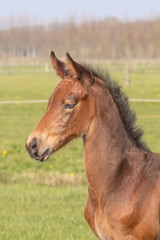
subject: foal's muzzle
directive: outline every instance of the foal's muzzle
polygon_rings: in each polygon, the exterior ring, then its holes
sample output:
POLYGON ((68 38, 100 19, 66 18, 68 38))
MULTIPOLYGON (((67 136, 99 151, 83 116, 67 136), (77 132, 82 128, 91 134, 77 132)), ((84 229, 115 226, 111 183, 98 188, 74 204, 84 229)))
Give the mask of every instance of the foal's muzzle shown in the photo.
POLYGON ((42 162, 48 159, 49 156, 51 152, 49 147, 45 146, 46 147, 41 147, 41 145, 43 145, 40 140, 36 139, 38 138, 34 138, 28 143, 26 143, 26 148, 30 156, 31 157, 42 162), (41 148, 43 149, 40 149, 41 148))

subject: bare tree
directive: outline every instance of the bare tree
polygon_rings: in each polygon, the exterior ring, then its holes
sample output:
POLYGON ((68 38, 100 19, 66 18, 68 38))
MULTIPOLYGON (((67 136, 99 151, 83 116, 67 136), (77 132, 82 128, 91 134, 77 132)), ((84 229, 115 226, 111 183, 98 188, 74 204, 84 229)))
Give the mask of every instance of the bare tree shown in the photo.
POLYGON ((84 58, 111 59, 129 59, 160 58, 160 18, 152 20, 143 20, 128 22, 124 22, 114 18, 107 18, 103 20, 84 21, 78 24, 74 20, 67 22, 57 22, 55 21, 47 25, 37 25, 31 26, 29 20, 23 16, 19 17, 20 24, 13 16, 6 20, 0 19, 0 56, 29 57, 37 57, 35 56, 43 57, 48 56, 48 52, 52 49, 55 49, 58 55, 64 55, 64 51, 69 51, 76 56, 84 58), (8 28, 8 22, 12 22, 12 24, 8 28), (3 27, 1 22, 5 22, 3 27))

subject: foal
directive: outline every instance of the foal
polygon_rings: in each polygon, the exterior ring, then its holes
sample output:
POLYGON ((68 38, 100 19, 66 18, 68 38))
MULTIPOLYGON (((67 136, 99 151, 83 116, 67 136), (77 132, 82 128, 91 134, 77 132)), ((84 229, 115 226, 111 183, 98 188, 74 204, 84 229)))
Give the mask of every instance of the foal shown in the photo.
POLYGON ((43 162, 49 158, 50 154, 55 152, 75 138, 82 137, 84 145, 84 154, 85 168, 88 181, 88 193, 87 204, 84 213, 86 219, 95 235, 102 240, 159 240, 159 222, 160 178, 159 174, 160 164, 160 156, 149 151, 145 146, 141 139, 142 131, 135 127, 135 117, 129 106, 127 98, 121 90, 119 86, 111 80, 107 74, 98 73, 89 67, 85 67, 74 61, 67 52, 67 63, 65 64, 56 58, 55 54, 51 51, 51 60, 53 67, 56 71, 58 76, 62 79, 54 91, 49 100, 46 112, 37 126, 32 132, 28 138, 26 146, 31 157, 43 162))

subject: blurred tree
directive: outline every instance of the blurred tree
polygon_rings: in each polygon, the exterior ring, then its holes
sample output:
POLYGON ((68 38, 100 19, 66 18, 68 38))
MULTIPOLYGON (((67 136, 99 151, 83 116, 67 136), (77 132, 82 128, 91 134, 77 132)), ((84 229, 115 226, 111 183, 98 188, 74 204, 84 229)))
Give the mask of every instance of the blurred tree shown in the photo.
POLYGON ((129 59, 160 58, 160 17, 152 20, 140 20, 129 22, 124 22, 112 17, 113 18, 107 18, 103 20, 83 21, 77 24, 74 18, 67 22, 60 22, 54 21, 47 25, 31 25, 29 19, 24 16, 19 17, 18 21, 12 16, 5 23, 4 19, 0 19, 0 56, 29 57, 43 57, 47 56, 51 49, 55 50, 59 56, 64 56, 64 52, 69 51, 76 56, 82 58, 113 59, 129 59), (8 27, 8 22, 10 22, 10 27, 8 27), (2 22, 4 22, 4 26, 2 26, 2 22))

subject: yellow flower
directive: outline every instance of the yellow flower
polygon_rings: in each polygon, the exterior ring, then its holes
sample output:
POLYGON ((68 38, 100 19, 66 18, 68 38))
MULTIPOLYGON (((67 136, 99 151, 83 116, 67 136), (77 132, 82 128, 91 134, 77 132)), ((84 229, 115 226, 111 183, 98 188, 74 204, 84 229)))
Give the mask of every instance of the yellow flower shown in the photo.
POLYGON ((70 173, 71 178, 73 175, 74 177, 74 173, 70 173))
POLYGON ((52 170, 53 166, 54 165, 49 165, 49 169, 50 167, 52 170))
POLYGON ((148 138, 151 138, 153 136, 149 134, 148 133, 148 138))
POLYGON ((160 93, 156 96, 160 97, 160 93))
POLYGON ((7 151, 5 150, 3 150, 2 154, 3 158, 7 153, 7 151))
POLYGON ((154 88, 155 91, 159 91, 159 88, 154 88))

